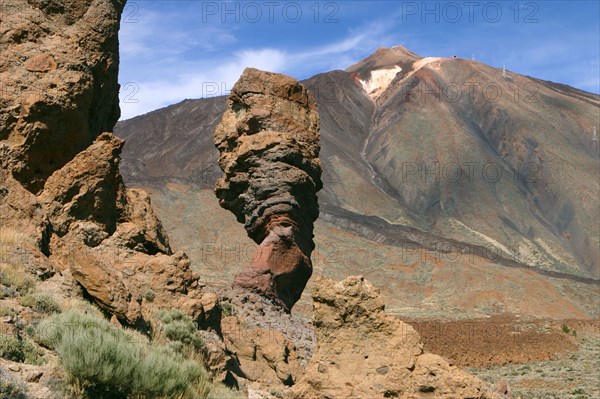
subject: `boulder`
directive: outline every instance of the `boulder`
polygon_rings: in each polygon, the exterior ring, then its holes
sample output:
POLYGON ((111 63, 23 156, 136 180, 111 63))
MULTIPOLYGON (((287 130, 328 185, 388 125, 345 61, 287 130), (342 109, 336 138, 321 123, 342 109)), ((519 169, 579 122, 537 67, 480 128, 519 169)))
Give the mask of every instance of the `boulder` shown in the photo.
POLYGON ((202 285, 198 282, 199 276, 192 272, 188 258, 182 251, 171 255, 162 254, 152 255, 103 244, 92 249, 83 245, 69 249, 70 267, 73 277, 98 306, 108 313, 115 316, 121 324, 133 326, 149 326, 158 309, 179 309, 201 324, 214 315, 217 301, 215 294, 202 291, 202 285))

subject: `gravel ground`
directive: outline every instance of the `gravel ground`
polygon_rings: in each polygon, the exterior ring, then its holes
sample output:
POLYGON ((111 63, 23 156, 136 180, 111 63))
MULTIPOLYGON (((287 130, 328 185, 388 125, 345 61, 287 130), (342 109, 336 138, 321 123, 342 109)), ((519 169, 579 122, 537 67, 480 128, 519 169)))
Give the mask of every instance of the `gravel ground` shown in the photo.
POLYGON ((511 386, 513 398, 530 399, 600 399, 600 336, 593 336, 589 335, 579 339, 580 345, 578 350, 562 356, 556 360, 480 368, 471 368, 467 370, 488 382, 494 383, 503 379, 508 380, 511 386))

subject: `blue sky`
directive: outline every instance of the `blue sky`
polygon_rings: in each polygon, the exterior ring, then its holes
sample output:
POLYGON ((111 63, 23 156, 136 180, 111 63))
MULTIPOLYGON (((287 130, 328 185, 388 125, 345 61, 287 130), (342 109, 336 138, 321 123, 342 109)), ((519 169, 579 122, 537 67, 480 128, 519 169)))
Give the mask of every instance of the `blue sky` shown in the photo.
POLYGON ((129 0, 123 14, 120 35, 120 71, 122 120, 187 99, 226 94, 246 66, 283 73, 302 79, 334 69, 344 69, 374 52, 377 48, 401 45, 422 56, 456 56, 475 60, 497 67, 504 65, 511 71, 571 85, 595 93, 600 93, 600 1, 343 1, 271 1, 129 0))

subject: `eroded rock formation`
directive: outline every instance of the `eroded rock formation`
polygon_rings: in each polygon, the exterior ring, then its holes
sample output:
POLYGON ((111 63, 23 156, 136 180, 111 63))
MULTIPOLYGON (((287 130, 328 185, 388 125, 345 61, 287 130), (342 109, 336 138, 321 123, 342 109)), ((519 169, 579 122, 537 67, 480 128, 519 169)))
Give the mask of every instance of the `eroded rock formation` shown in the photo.
POLYGON ((217 182, 215 191, 221 205, 235 214, 238 221, 243 223, 248 234, 259 246, 251 267, 236 276, 234 283, 238 286, 256 291, 273 298, 289 311, 300 297, 305 286, 312 273, 311 253, 314 248, 313 235, 313 224, 318 216, 317 191, 322 188, 319 154, 319 120, 314 99, 310 93, 294 79, 284 75, 247 68, 234 86, 228 99, 228 105, 221 122, 215 130, 215 143, 220 153, 219 165, 226 175, 217 182))
POLYGON ((402 398, 409 399, 425 397, 433 397, 442 399, 459 398, 494 398, 481 380, 449 364, 442 357, 424 352, 419 334, 409 325, 386 313, 380 291, 360 276, 352 276, 338 283, 326 278, 321 278, 316 281, 313 293, 314 307, 313 323, 316 329, 317 348, 303 378, 292 389, 295 399, 337 398, 402 398))
POLYGON ((56 287, 79 287, 86 296, 122 323, 129 325, 146 325, 158 308, 180 308, 200 322, 216 307, 216 294, 204 293, 185 253, 172 253, 167 236, 152 209, 148 195, 142 190, 126 188, 118 170, 123 141, 110 134, 119 116, 118 93, 118 28, 125 0, 68 0, 57 2, 30 0, 6 0, 0 6, 0 154, 0 229, 19 234, 18 250, 21 259, 14 259, 15 265, 25 264, 42 278, 61 277, 56 287))
POLYGON ((201 319, 209 309, 214 307, 216 299, 213 294, 203 294, 197 276, 191 270, 189 261, 184 253, 172 254, 167 236, 152 209, 149 197, 143 190, 129 189, 124 186, 118 167, 123 141, 108 133, 102 133, 91 146, 77 155, 73 160, 50 176, 38 198, 51 226, 50 250, 59 270, 69 269, 73 277, 95 301, 99 306, 116 317, 121 322, 133 325, 152 318, 151 310, 160 307, 177 307, 197 319, 201 319))

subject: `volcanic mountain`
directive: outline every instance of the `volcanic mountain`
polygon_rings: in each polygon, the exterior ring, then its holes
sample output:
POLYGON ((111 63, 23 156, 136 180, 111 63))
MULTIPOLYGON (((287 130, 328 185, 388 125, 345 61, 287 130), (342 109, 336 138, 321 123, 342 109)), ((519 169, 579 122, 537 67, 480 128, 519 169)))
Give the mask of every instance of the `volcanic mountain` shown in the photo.
MULTIPOLYGON (((407 315, 450 315, 469 311, 476 315, 504 312, 552 317, 589 317, 598 315, 597 297, 600 272, 598 206, 600 156, 591 132, 599 122, 600 97, 574 88, 513 73, 471 60, 440 57, 423 58, 402 47, 383 48, 349 68, 320 74, 301 82, 314 94, 321 122, 321 158, 324 189, 319 193, 320 217, 316 224, 315 271, 336 278, 361 273, 383 289, 392 309, 407 315)), ((221 176, 212 135, 226 107, 225 96, 185 101, 117 124, 114 133, 126 140, 121 168, 126 183, 149 190, 158 213, 175 246, 186 251, 205 282, 227 283, 251 261, 254 246, 232 216, 220 208, 213 194, 214 182, 221 176)))

